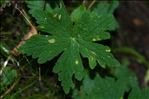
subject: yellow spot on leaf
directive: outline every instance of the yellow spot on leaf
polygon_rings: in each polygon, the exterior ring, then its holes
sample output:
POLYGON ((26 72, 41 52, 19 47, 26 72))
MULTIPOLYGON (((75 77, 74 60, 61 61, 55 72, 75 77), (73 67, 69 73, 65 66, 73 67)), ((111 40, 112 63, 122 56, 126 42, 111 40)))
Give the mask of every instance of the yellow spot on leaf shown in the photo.
POLYGON ((51 43, 55 43, 57 41, 53 38, 51 39, 49 39, 48 42, 51 43))
POLYGON ((76 59, 75 64, 79 64, 79 61, 77 60, 76 59))
POLYGON ((93 37, 92 41, 96 41, 95 37, 94 39, 93 37))
POLYGON ((92 41, 97 41, 102 40, 98 37, 94 38, 93 37, 92 41))

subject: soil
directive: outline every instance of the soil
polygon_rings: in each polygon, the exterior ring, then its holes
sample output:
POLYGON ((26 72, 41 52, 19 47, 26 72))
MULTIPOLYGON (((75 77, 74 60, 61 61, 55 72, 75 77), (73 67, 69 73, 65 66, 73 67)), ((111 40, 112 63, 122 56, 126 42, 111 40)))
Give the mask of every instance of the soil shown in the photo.
MULTIPOLYGON (((119 47, 123 46, 127 46, 133 48, 144 56, 145 56, 146 59, 149 60, 149 6, 148 2, 144 1, 139 1, 140 0, 136 1, 121 1, 119 6, 115 14, 120 25, 120 28, 117 35, 115 39, 116 39, 117 44, 119 47)), ((142 65, 132 59, 130 59, 131 61, 130 68, 134 70, 136 73, 139 79, 141 86, 145 86, 144 85, 143 81, 146 70, 145 66, 142 65)))

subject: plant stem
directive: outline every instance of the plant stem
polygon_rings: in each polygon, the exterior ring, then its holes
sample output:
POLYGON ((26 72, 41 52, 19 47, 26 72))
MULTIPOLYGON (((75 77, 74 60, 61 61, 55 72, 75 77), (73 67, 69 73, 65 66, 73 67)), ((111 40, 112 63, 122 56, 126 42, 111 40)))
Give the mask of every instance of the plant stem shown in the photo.
POLYGON ((149 69, 149 63, 143 55, 142 55, 138 52, 132 48, 126 47, 123 47, 119 48, 113 49, 114 54, 115 53, 119 52, 117 53, 122 53, 130 55, 134 57, 137 61, 145 66, 147 66, 145 67, 149 69))
POLYGON ((124 53, 130 55, 132 55, 137 61, 145 66, 146 66, 147 70, 147 71, 144 78, 144 83, 146 86, 149 80, 149 63, 144 56, 132 48, 126 47, 123 47, 119 48, 113 49, 113 52, 118 53, 116 52, 120 53, 124 53))

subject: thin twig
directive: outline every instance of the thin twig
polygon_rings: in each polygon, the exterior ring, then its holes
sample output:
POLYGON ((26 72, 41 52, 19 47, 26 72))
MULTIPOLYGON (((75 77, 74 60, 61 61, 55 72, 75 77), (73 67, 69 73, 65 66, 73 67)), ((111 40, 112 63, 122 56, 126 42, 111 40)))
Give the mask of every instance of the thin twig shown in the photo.
POLYGON ((40 87, 42 88, 43 84, 42 83, 41 73, 41 69, 39 65, 39 79, 38 77, 40 87))
POLYGON ((92 6, 93 6, 96 1, 97 0, 93 0, 88 7, 89 10, 92 6))
POLYGON ((132 48, 126 47, 120 47, 122 48, 117 48, 113 49, 113 52, 118 53, 123 53, 133 56, 137 61, 145 66, 147 66, 145 67, 149 69, 149 63, 143 55, 142 55, 138 52, 132 48))
POLYGON ((20 54, 17 50, 25 41, 34 35, 38 34, 37 33, 37 31, 35 27, 31 22, 26 16, 28 15, 26 13, 23 9, 22 11, 18 8, 17 7, 15 8, 19 11, 29 24, 29 25, 31 28, 31 29, 21 40, 16 46, 17 47, 13 48, 14 49, 10 52, 14 55, 17 56, 20 54))
POLYGON ((20 89, 22 90, 19 90, 15 93, 12 95, 15 96, 20 93, 21 93, 25 90, 29 88, 35 84, 36 82, 37 81, 33 81, 32 83, 28 85, 23 88, 20 89))
POLYGON ((22 9, 22 11, 18 8, 17 7, 15 8, 19 11, 29 24, 31 27, 32 25, 32 24, 30 20, 25 16, 27 16, 26 12, 22 9))
POLYGON ((0 96, 0 99, 1 99, 13 90, 14 88, 18 83, 20 79, 17 79, 9 89, 5 91, 5 93, 0 96))
POLYGON ((88 0, 83 0, 82 4, 86 5, 87 1, 88 0))

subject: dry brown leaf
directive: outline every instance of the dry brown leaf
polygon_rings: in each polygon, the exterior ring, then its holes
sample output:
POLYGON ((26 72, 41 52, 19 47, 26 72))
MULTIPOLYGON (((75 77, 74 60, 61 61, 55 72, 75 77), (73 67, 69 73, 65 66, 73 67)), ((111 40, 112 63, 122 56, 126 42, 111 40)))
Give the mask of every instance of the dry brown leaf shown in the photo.
POLYGON ((29 25, 31 28, 31 29, 21 40, 16 46, 17 47, 13 48, 13 51, 12 49, 11 53, 16 56, 20 55, 20 54, 17 50, 23 43, 24 45, 24 42, 34 35, 38 34, 37 33, 36 27, 32 24, 30 20, 25 17, 26 16, 26 12, 23 10, 21 11, 18 9, 20 12, 25 18, 29 24, 29 25))

